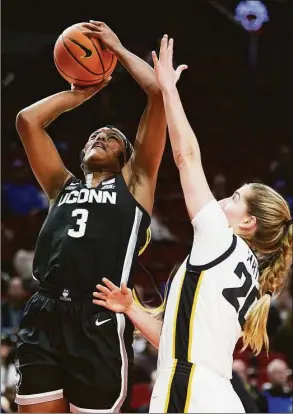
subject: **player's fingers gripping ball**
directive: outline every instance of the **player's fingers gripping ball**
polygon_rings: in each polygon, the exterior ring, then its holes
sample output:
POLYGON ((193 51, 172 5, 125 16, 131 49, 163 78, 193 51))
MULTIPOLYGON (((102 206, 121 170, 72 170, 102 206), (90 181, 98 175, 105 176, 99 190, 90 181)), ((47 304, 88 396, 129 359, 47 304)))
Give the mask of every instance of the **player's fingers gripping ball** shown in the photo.
POLYGON ((84 30, 82 24, 76 24, 66 28, 58 38, 55 44, 54 51, 54 61, 57 69, 63 78, 72 84, 82 86, 88 86, 96 84, 106 79, 111 75, 115 68, 117 63, 117 59, 115 55, 106 49, 101 42, 97 39, 89 37, 83 33, 84 30))

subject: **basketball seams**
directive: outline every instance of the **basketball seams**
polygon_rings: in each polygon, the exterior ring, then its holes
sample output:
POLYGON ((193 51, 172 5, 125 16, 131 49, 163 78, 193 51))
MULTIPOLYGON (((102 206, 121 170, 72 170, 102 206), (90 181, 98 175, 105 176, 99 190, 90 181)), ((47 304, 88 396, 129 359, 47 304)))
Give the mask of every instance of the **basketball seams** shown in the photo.
POLYGON ((111 52, 111 61, 109 66, 108 69, 105 70, 106 73, 111 67, 113 62, 114 56, 113 52, 112 54, 111 52))
MULTIPOLYGON (((104 72, 99 75, 103 74, 101 75, 103 75, 103 79, 102 80, 104 79, 105 73, 105 69, 103 59, 102 59, 99 51, 95 44, 91 38, 88 38, 91 43, 93 46, 99 57, 102 67, 103 71, 104 72)), ((78 26, 77 29, 78 30, 82 32, 82 31, 78 26)))
MULTIPOLYGON (((55 58, 54 57, 54 62, 57 68, 61 75, 61 71, 62 73, 62 74, 68 78, 72 79, 71 80, 87 83, 87 82, 91 84, 87 85, 90 86, 93 84, 93 80, 87 80, 75 78, 69 75, 62 69, 61 68, 58 64, 55 58)), ((97 83, 98 83, 101 81, 99 80, 97 83)), ((85 86, 87 86, 86 84, 85 86)))
POLYGON ((117 63, 117 58, 114 54, 107 50, 102 50, 101 42, 84 35, 83 31, 79 23, 69 27, 62 32, 55 43, 54 52, 54 62, 58 71, 68 82, 82 86, 90 86, 101 82, 113 72, 117 63), (83 50, 85 54, 79 54, 79 49, 83 50), (99 70, 102 72, 95 72, 95 70, 99 70), (84 60, 83 57, 90 58, 84 60))
MULTIPOLYGON (((99 50, 94 42, 91 38, 89 38, 94 48, 99 56, 100 60, 103 70, 103 78, 104 78, 106 73, 112 69, 112 66, 114 58, 114 54, 112 52, 111 55, 111 61, 108 68, 106 69, 105 70, 104 62, 102 58, 99 50)), ((76 29, 82 32, 81 28, 77 27, 76 28, 76 29)))
POLYGON ((114 54, 112 54, 111 57, 111 61, 109 66, 108 69, 105 70, 105 73, 112 69, 112 65, 114 58, 114 54))
POLYGON ((105 70, 104 63, 102 59, 98 49, 92 40, 93 39, 89 39, 91 42, 98 55, 99 56, 103 71, 103 80, 105 76, 105 70))
MULTIPOLYGON (((77 59, 71 51, 70 49, 65 42, 63 34, 61 36, 62 43, 66 49, 68 53, 72 56, 77 63, 90 73, 94 75, 100 76, 103 75, 104 77, 104 72, 98 73, 92 71, 88 68, 81 62, 77 59)), ((99 59, 101 60, 100 56, 99 54, 99 59)))

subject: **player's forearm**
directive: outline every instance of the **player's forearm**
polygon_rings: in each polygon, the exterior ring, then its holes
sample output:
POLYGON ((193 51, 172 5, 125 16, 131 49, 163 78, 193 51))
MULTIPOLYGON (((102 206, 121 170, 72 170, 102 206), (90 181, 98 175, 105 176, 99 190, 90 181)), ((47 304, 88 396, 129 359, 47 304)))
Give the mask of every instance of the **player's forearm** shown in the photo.
POLYGON ((143 310, 136 304, 135 305, 134 301, 130 309, 126 314, 135 326, 147 340, 153 344, 157 348, 159 347, 160 335, 162 327, 162 323, 143 310))
POLYGON ((173 153, 175 161, 178 167, 179 165, 189 158, 201 162, 200 148, 199 147, 198 142, 186 116, 177 88, 175 86, 171 90, 163 91, 163 96, 165 111, 169 133, 173 153))
POLYGON ((148 95, 156 94, 160 95, 161 93, 156 81, 155 74, 153 68, 146 62, 122 46, 115 52, 118 59, 140 86, 148 95))
POLYGON ((58 116, 65 112, 74 108, 81 104, 84 100, 81 95, 76 94, 72 91, 64 91, 43 99, 35 103, 24 109, 19 113, 18 118, 25 120, 28 122, 40 125, 40 126, 45 127, 55 120, 58 116))

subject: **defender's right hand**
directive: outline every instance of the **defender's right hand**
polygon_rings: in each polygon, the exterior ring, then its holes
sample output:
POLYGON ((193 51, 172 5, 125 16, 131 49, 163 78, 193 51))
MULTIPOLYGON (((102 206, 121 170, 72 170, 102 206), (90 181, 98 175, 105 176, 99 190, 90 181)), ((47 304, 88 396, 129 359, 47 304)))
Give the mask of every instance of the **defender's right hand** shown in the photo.
POLYGON ((93 303, 104 307, 112 311, 119 313, 127 313, 130 309, 133 303, 133 298, 131 290, 122 282, 121 289, 104 277, 102 280, 105 286, 98 284, 96 287, 98 291, 93 293, 93 297, 98 298, 93 300, 93 303))
POLYGON ((152 56, 154 65, 154 69, 158 85, 163 92, 171 89, 175 86, 181 75, 182 71, 188 68, 187 65, 179 65, 175 71, 173 64, 173 45, 174 41, 172 38, 168 39, 168 35, 165 34, 162 39, 160 48, 159 59, 158 58, 156 52, 152 50, 152 56))

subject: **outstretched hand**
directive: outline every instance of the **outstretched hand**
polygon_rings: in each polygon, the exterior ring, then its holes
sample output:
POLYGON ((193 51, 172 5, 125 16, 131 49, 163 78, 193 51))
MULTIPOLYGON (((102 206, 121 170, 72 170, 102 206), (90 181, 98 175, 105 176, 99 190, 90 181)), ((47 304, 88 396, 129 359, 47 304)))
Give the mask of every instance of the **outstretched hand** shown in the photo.
POLYGON ((133 298, 131 290, 122 282, 121 288, 118 287, 109 280, 105 278, 101 279, 105 285, 98 284, 96 287, 98 291, 93 293, 93 297, 98 298, 93 300, 93 303, 104 307, 112 311, 120 313, 126 313, 130 309, 133 302, 133 298))
POLYGON ((106 23, 98 21, 90 20, 91 21, 82 24, 84 34, 91 38, 95 38, 100 40, 106 48, 106 49, 115 54, 116 51, 122 46, 120 41, 118 37, 109 26, 106 25, 106 23))
POLYGON ((175 86, 181 75, 182 71, 188 68, 187 65, 182 65, 178 66, 176 70, 173 67, 173 49, 174 41, 171 37, 168 41, 168 35, 165 34, 162 39, 160 48, 159 59, 158 58, 156 52, 152 50, 152 56, 154 64, 154 68, 156 76, 157 81, 159 86, 162 91, 166 91, 170 89, 175 86))

